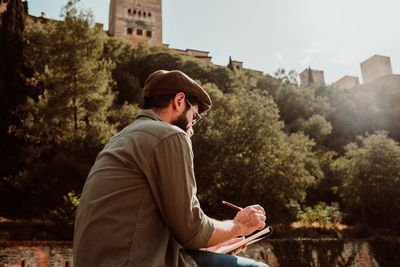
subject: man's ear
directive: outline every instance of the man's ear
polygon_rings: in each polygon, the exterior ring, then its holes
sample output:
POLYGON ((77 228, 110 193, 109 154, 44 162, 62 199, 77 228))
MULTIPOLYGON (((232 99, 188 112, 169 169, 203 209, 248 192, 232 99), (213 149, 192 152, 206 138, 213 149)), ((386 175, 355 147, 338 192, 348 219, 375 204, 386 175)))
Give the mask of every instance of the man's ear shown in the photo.
POLYGON ((173 105, 174 109, 180 112, 184 111, 186 109, 185 102, 185 94, 183 92, 179 92, 174 98, 173 101, 173 105))

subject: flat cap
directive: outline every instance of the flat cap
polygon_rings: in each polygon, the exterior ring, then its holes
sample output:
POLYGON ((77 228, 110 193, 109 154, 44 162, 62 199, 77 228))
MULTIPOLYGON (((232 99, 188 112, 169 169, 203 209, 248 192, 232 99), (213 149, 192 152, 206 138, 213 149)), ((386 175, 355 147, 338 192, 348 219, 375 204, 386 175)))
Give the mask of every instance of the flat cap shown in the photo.
POLYGON ((165 70, 159 70, 152 73, 147 79, 145 83, 144 90, 144 97, 149 97, 159 95, 173 94, 181 92, 185 93, 185 95, 195 97, 199 100, 199 113, 203 113, 207 111, 211 108, 211 100, 207 92, 198 84, 192 79, 184 73, 178 70, 167 71, 165 70))

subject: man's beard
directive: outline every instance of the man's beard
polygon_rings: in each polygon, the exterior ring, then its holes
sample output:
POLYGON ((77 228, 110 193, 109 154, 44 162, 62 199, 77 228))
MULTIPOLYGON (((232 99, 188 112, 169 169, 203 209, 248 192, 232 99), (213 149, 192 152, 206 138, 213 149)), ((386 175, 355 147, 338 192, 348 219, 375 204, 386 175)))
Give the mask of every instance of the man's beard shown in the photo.
POLYGON ((186 115, 187 111, 185 112, 179 116, 176 120, 172 121, 172 124, 180 128, 184 131, 187 132, 187 130, 191 127, 188 127, 189 122, 188 121, 186 117, 186 115))

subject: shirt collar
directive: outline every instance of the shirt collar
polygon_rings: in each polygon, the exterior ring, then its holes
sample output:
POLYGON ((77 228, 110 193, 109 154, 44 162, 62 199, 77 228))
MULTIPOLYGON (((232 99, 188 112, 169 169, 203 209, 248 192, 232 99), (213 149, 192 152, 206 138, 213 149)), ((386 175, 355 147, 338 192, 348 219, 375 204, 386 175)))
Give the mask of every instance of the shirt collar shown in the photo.
POLYGON ((145 109, 141 111, 137 117, 138 118, 143 117, 147 117, 157 121, 165 121, 150 109, 145 109))

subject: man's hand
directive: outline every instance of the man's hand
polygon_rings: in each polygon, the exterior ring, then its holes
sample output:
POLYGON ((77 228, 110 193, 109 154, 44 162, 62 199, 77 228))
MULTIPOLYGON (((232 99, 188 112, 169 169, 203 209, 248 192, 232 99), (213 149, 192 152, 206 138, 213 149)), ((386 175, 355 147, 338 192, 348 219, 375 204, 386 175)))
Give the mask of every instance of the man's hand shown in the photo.
POLYGON ((245 244, 241 247, 240 247, 233 251, 227 254, 235 256, 236 255, 242 251, 246 250, 247 246, 247 244, 245 244))
POLYGON ((239 211, 233 220, 221 221, 213 220, 214 224, 215 230, 210 239, 206 247, 212 247, 238 236, 245 236, 250 234, 257 230, 262 230, 265 226, 265 222, 266 218, 264 209, 259 205, 253 205, 245 208, 239 211))
POLYGON ((233 221, 236 227, 239 227, 241 235, 245 236, 250 234, 257 230, 262 230, 265 226, 265 222, 266 218, 264 209, 259 205, 253 205, 245 208, 238 212, 233 221))

